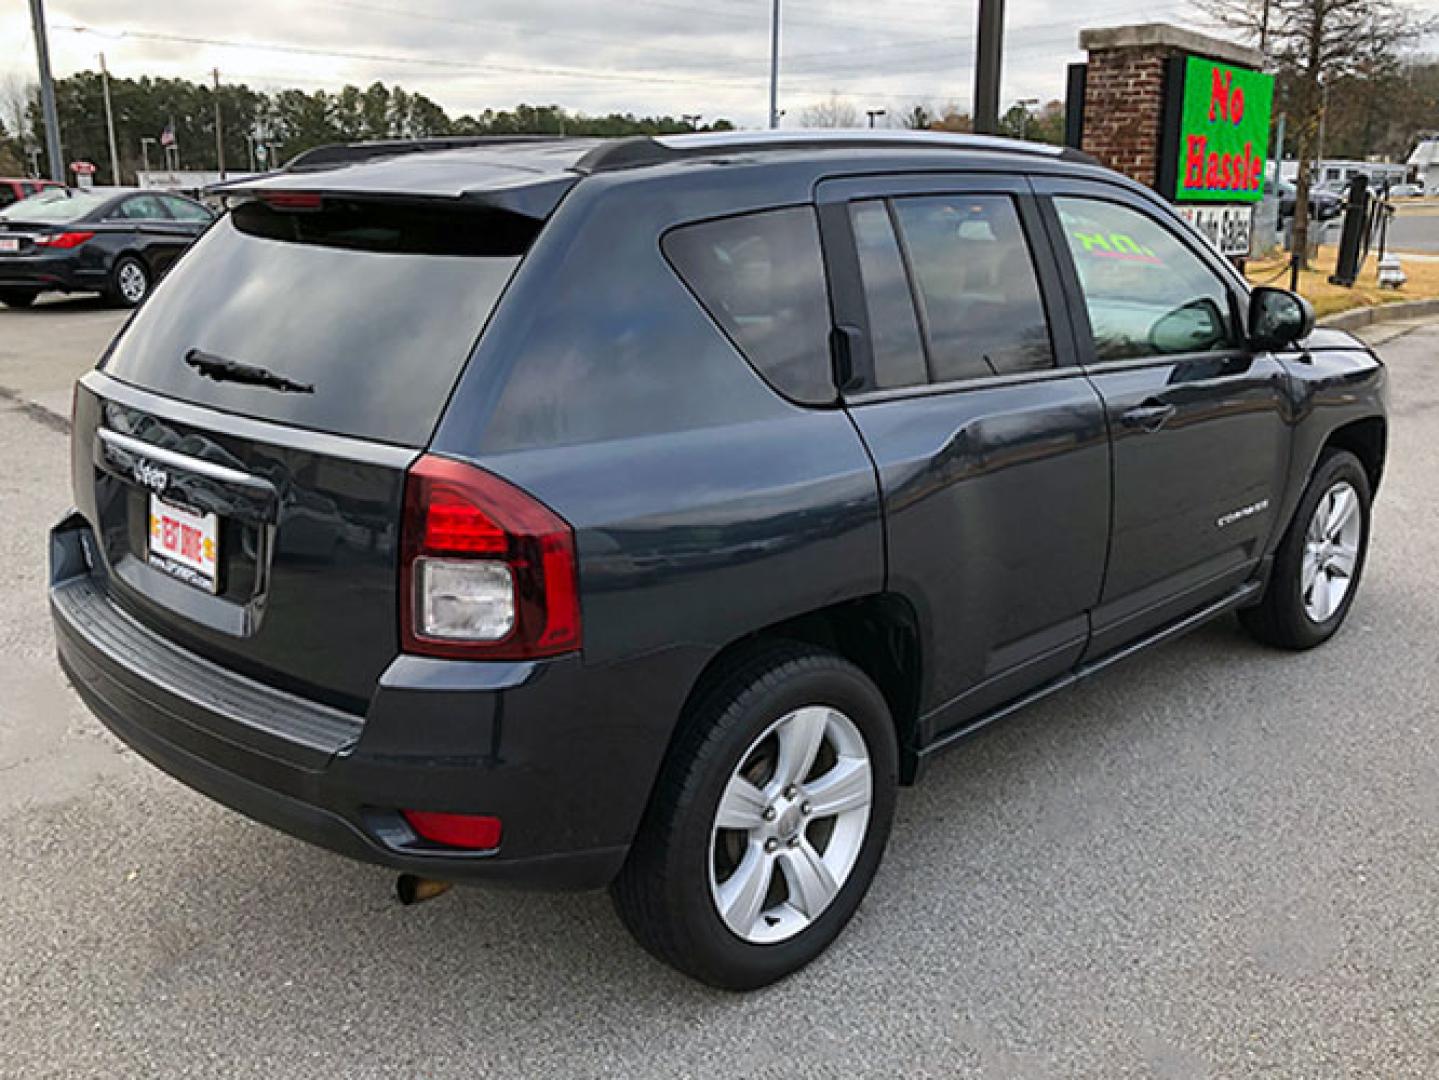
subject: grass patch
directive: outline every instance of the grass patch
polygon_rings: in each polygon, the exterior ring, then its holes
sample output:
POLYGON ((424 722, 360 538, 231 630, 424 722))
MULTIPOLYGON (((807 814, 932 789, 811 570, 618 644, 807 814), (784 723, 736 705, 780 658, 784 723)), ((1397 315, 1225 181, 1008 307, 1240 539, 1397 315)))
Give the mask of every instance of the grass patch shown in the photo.
MULTIPOLYGON (((1372 256, 1364 262, 1353 288, 1345 288, 1328 282, 1337 262, 1337 246, 1322 246, 1313 264, 1315 269, 1301 272, 1298 292, 1311 302, 1320 317, 1357 307, 1424 299, 1439 298, 1439 262, 1407 258, 1402 252, 1397 253, 1408 279, 1401 289, 1381 289, 1377 282, 1376 259, 1372 256)), ((1250 260, 1246 267, 1246 274, 1251 284, 1270 284, 1285 288, 1289 287, 1288 254, 1282 252, 1274 257, 1250 260)))

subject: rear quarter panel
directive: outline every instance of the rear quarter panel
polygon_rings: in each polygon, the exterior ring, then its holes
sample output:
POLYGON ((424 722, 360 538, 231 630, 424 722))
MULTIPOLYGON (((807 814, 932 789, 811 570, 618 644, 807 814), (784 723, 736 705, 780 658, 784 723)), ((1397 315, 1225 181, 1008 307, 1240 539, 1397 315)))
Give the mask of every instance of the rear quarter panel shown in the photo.
POLYGON ((473 460, 533 493, 573 525, 578 540, 585 666, 634 671, 635 683, 621 698, 589 703, 631 767, 654 774, 680 709, 705 664, 729 642, 785 618, 881 589, 885 569, 875 469, 844 410, 803 408, 787 402, 764 383, 705 313, 661 255, 660 236, 672 225, 774 203, 774 186, 718 177, 709 185, 684 175, 625 182, 594 176, 576 187, 530 251, 488 328, 436 433, 433 450, 473 460))

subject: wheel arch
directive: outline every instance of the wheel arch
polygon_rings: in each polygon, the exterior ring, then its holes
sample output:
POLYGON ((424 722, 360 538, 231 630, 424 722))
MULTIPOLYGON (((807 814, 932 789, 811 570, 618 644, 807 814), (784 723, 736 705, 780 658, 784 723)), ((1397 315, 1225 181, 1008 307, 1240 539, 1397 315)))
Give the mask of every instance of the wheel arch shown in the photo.
POLYGON ((696 703, 735 670, 766 649, 787 644, 805 644, 831 651, 857 666, 876 684, 890 709, 900 753, 900 780, 907 785, 915 778, 915 735, 920 708, 922 661, 918 619, 911 602, 896 593, 882 591, 795 616, 754 631, 727 644, 710 659, 692 685, 666 755, 674 745, 684 717, 690 716, 696 703))
POLYGON ((1329 434, 1321 448, 1320 456, 1331 450, 1343 450, 1354 454, 1363 467, 1369 480, 1372 494, 1377 493, 1383 475, 1387 452, 1387 419, 1383 416, 1371 416, 1351 421, 1338 427, 1329 434))

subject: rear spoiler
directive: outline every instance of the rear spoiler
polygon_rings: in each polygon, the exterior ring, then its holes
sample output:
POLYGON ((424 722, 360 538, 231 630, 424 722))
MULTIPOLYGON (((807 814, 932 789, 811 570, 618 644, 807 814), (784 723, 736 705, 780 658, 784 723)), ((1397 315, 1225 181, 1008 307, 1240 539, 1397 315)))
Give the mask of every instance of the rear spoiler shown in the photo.
POLYGON ((423 155, 432 151, 555 143, 558 138, 542 136, 492 137, 488 136, 397 140, 321 146, 301 153, 276 171, 206 186, 204 194, 216 197, 254 197, 280 193, 349 199, 421 202, 449 201, 539 220, 546 219, 581 176, 567 169, 542 170, 507 166, 501 157, 489 162, 481 158, 466 168, 438 168, 423 155))

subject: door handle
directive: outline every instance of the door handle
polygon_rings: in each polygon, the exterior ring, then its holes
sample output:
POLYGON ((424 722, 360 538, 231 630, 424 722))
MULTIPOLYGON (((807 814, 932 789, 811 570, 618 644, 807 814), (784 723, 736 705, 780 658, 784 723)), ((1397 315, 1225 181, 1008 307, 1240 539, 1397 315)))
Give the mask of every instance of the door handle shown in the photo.
POLYGON ((1162 428, 1178 409, 1175 405, 1151 399, 1136 407, 1129 409, 1121 415, 1121 421, 1126 427, 1147 432, 1156 432, 1162 428))

